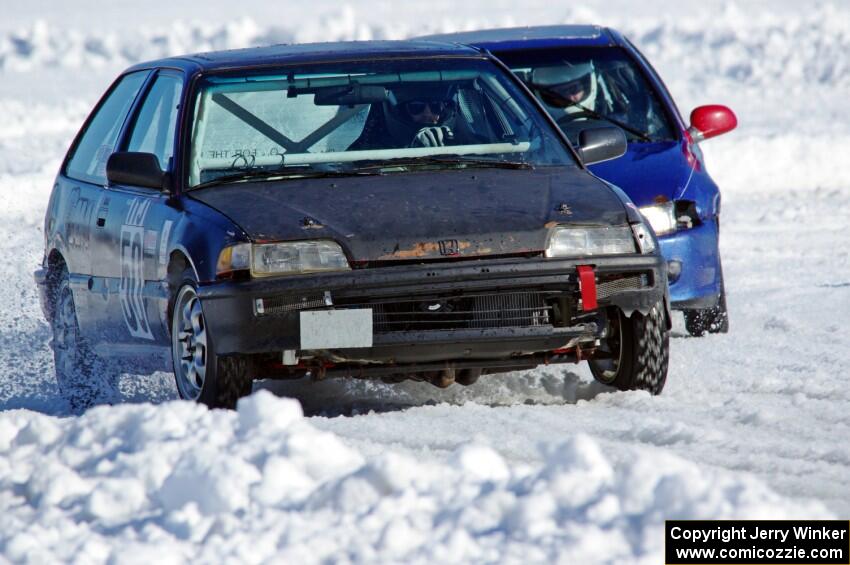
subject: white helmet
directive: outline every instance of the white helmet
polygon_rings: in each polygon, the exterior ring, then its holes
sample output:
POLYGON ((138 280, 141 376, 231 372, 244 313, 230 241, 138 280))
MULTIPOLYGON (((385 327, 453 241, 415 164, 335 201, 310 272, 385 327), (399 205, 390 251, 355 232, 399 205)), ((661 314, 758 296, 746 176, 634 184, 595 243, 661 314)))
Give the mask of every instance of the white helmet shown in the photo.
POLYGON ((597 88, 595 77, 595 69, 592 62, 574 63, 565 62, 560 65, 534 68, 530 77, 531 86, 540 92, 541 97, 547 105, 556 108, 563 108, 568 113, 582 110, 574 106, 576 103, 591 109, 595 101, 597 88), (580 98, 574 98, 580 94, 580 98))

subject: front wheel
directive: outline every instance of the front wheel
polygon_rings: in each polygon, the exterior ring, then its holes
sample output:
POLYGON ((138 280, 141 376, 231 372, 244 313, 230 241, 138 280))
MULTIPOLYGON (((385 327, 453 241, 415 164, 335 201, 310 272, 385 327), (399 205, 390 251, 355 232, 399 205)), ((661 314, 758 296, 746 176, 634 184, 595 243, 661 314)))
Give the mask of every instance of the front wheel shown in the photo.
POLYGON ((717 305, 713 307, 705 309, 683 310, 686 329, 691 336, 698 337, 707 333, 728 333, 729 329, 729 321, 726 302, 725 287, 723 280, 721 271, 721 291, 719 296, 717 305))
POLYGON ((184 273, 183 282, 172 305, 171 324, 172 358, 177 388, 181 398, 202 403, 211 408, 235 408, 238 398, 251 394, 252 380, 247 359, 239 356, 222 357, 216 354, 197 292, 193 273, 184 273))
POLYGON ((594 359, 589 360, 589 367, 595 379, 602 383, 623 390, 646 390, 655 395, 660 394, 666 382, 669 352, 669 332, 666 325, 663 303, 659 301, 646 316, 637 311, 629 318, 618 308, 612 309, 609 336, 602 342, 600 350, 607 354, 606 358, 594 359))

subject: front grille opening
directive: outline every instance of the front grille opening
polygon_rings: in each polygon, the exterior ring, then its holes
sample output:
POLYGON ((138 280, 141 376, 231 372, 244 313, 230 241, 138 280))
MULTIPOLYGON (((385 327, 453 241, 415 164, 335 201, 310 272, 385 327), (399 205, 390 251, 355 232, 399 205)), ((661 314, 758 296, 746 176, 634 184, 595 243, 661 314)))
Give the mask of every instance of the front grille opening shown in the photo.
POLYGON ((555 317, 554 306, 544 293, 534 292, 509 292, 466 296, 449 296, 390 300, 361 304, 336 305, 349 308, 370 307, 373 311, 373 332, 378 333, 462 329, 476 329, 551 326, 555 317))
POLYGON ((328 306, 332 304, 330 293, 326 292, 322 293, 312 293, 307 295, 274 297, 259 299, 255 302, 255 312, 259 315, 266 315, 283 314, 289 312, 328 306))
POLYGON ((601 277, 597 284, 597 300, 603 300, 619 292, 630 290, 639 290, 650 286, 650 282, 649 275, 645 274, 633 274, 635 275, 621 276, 618 275, 612 276, 601 277))

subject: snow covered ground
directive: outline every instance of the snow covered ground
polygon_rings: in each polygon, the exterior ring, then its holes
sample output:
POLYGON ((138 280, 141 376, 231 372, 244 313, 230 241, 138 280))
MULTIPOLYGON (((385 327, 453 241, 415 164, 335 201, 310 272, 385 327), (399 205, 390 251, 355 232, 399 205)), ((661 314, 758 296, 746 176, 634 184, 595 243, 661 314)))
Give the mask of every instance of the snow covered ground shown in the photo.
POLYGON ((551 8, 551 2, 492 1, 393 3, 376 0, 342 6, 326 0, 290 6, 256 1, 239 2, 207 1, 203 14, 159 0, 141 14, 131 3, 82 0, 71 7, 55 0, 30 2, 5 12, 0 25, 0 271, 0 553, 0 561, 173 562, 459 561, 660 562, 665 518, 850 516, 850 235, 850 170, 842 163, 850 143, 845 97, 850 88, 850 5, 838 2, 703 2, 699 4, 589 0, 580 7, 551 8), (279 41, 387 37, 482 26, 595 21, 625 31, 659 68, 684 112, 701 103, 724 102, 738 111, 740 129, 704 145, 710 171, 722 188, 724 201, 722 247, 732 325, 730 334, 690 340, 676 320, 668 384, 662 396, 614 392, 592 382, 585 367, 561 366, 497 377, 443 391, 418 383, 389 386, 363 382, 263 383, 257 386, 301 403, 260 391, 229 414, 179 402, 170 375, 122 376, 116 405, 102 405, 81 416, 71 416, 54 383, 47 325, 42 321, 31 273, 43 252, 42 218, 55 171, 71 138, 98 96, 121 68, 140 58, 279 41))

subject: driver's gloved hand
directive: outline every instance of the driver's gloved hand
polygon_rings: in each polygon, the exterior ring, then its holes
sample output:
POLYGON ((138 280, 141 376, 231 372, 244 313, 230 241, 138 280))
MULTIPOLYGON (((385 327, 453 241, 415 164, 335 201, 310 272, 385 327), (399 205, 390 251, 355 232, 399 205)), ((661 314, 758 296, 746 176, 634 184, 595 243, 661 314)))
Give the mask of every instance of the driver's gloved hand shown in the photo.
POLYGON ((453 139, 453 132, 448 126, 430 126, 422 129, 417 133, 410 147, 436 147, 445 146, 449 141, 453 139))

